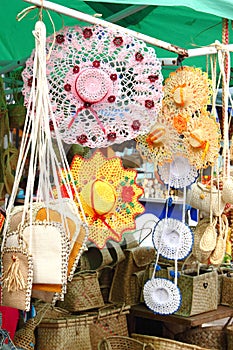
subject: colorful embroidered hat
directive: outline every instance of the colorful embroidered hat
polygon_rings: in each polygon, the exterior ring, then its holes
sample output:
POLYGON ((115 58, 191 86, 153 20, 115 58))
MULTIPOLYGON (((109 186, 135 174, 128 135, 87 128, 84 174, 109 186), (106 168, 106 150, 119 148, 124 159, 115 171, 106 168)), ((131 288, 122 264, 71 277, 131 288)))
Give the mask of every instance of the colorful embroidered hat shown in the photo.
POLYGON ((204 72, 203 73, 201 69, 192 67, 185 66, 179 68, 174 72, 170 73, 169 77, 165 80, 164 87, 164 95, 163 102, 168 108, 168 116, 171 112, 171 114, 183 116, 192 116, 196 111, 206 107, 209 101, 212 92, 211 89, 211 82, 208 78, 208 74, 204 72))
MULTIPOLYGON (((47 65, 47 74, 49 82, 49 92, 52 103, 57 125, 62 138, 67 144, 79 144, 92 148, 106 147, 114 143, 118 143, 135 138, 139 134, 148 132, 151 126, 155 121, 160 108, 162 97, 162 84, 161 65, 156 56, 154 49, 146 46, 144 42, 124 33, 116 32, 111 29, 97 25, 84 28, 77 26, 64 28, 56 33, 56 40, 54 44, 54 34, 47 39, 47 48, 51 51, 47 65)), ((26 63, 26 68, 23 73, 25 103, 28 104, 32 78, 33 54, 26 63)))
POLYGON ((198 176, 198 172, 195 166, 191 165, 188 158, 185 157, 181 155, 174 155, 172 161, 170 162, 166 162, 162 165, 158 165, 158 172, 162 181, 166 184, 168 184, 172 187, 177 189, 179 188, 183 188, 190 185, 195 182, 198 176))
POLYGON ((213 165, 219 154, 221 133, 219 124, 216 121, 214 117, 211 117, 209 112, 204 109, 197 114, 192 118, 189 119, 187 126, 187 131, 183 133, 183 141, 184 145, 187 150, 187 155, 191 164, 197 168, 197 169, 206 168, 211 165, 213 165))
MULTIPOLYGON (((135 217, 144 212, 144 207, 139 203, 138 199, 143 193, 143 189, 136 184, 137 171, 123 168, 121 159, 117 157, 109 158, 105 158, 101 152, 96 151, 90 159, 84 159, 80 156, 75 156, 70 167, 73 179, 80 196, 81 203, 84 211, 89 228, 89 234, 88 239, 96 244, 98 247, 103 248, 107 240, 110 239, 120 242, 122 238, 122 234, 127 231, 135 230, 135 217)), ((65 179, 70 182, 70 174, 64 174, 65 179)), ((62 195, 66 195, 65 190, 62 195)))
POLYGON ((146 282, 143 288, 143 292, 145 303, 152 311, 158 314, 165 315, 172 314, 178 310, 181 304, 181 294, 179 289, 176 284, 169 280, 165 278, 153 278, 146 282))

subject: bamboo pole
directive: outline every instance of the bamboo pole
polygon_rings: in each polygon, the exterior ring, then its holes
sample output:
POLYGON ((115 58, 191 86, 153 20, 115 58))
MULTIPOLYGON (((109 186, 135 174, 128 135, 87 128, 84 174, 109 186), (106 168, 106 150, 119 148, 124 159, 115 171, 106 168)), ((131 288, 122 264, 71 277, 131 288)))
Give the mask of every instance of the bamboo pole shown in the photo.
POLYGON ((57 4, 44 0, 43 1, 39 0, 22 0, 39 7, 43 7, 44 9, 51 10, 64 15, 86 22, 93 24, 98 24, 118 31, 130 35, 146 42, 157 47, 159 47, 182 56, 187 57, 188 55, 187 50, 172 44, 140 33, 109 22, 101 19, 97 17, 83 13, 79 11, 57 4))

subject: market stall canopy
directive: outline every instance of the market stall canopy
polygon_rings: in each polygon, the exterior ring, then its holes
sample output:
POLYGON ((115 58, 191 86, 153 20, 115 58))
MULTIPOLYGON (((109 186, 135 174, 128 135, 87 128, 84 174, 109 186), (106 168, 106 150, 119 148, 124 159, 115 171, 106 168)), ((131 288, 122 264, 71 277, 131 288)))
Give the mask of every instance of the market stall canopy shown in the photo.
MULTIPOLYGON (((233 20, 233 5, 232 0, 220 0, 216 1, 208 0, 196 0, 194 1, 186 0, 119 0, 105 1, 57 0, 56 4, 62 5, 90 15, 101 15, 101 18, 107 21, 112 22, 135 31, 180 47, 186 49, 200 48, 211 45, 217 41, 222 42, 222 18, 233 20)), ((16 20, 17 15, 24 9, 29 7, 34 3, 29 4, 21 0, 1 0, 0 7, 0 18, 1 22, 0 33, 0 63, 0 73, 15 67, 15 64, 23 64, 25 60, 30 54, 34 46, 34 39, 32 32, 34 28, 35 22, 38 18, 38 11, 34 9, 28 12, 26 16, 20 21, 16 20)), ((55 26, 55 30, 59 30, 64 25, 82 25, 85 23, 73 18, 59 14, 54 11, 49 11, 50 19, 47 12, 43 10, 43 18, 46 23, 48 35, 52 34, 54 30, 51 22, 51 18, 55 26)), ((206 55, 198 56, 184 59, 185 64, 200 67, 206 71, 206 55)), ((161 48, 155 47, 158 58, 174 58, 175 66, 177 63, 177 54, 161 48)), ((175 68, 171 66, 166 66, 162 69, 165 77, 175 68)), ((232 30, 229 20, 229 25, 230 37, 229 41, 231 44, 231 38, 232 30)))

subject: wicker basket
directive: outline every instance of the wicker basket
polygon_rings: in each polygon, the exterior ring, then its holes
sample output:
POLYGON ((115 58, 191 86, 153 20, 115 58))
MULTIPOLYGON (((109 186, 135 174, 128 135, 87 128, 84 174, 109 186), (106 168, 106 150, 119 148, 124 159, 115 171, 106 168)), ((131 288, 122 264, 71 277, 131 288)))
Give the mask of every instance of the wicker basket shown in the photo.
POLYGON ((73 315, 68 315, 64 316, 63 310, 58 308, 51 308, 37 328, 36 343, 36 350, 76 350, 80 349, 85 350, 97 350, 99 341, 110 336, 128 336, 127 320, 126 316, 129 311, 130 307, 126 306, 108 305, 98 310, 83 314, 73 315))
POLYGON ((67 283, 67 292, 64 297, 64 301, 57 302, 58 306, 72 312, 82 311, 97 308, 104 306, 104 301, 101 292, 98 277, 97 271, 81 271, 73 277, 72 281, 67 283))
POLYGON ((106 306, 99 310, 98 315, 94 315, 93 321, 90 325, 90 334, 91 340, 92 350, 97 350, 99 342, 104 338, 111 336, 128 336, 127 316, 126 316, 129 312, 130 306, 119 306, 121 307, 110 305, 110 306, 106 306))
MULTIPOLYGON (((130 335, 135 339, 145 343, 153 345, 154 349, 155 350, 206 350, 209 348, 205 348, 194 345, 192 345, 169 339, 158 337, 146 335, 132 333, 134 334, 130 335)), ((215 350, 212 347, 211 350, 215 350)))
POLYGON ((124 250, 125 256, 126 258, 116 266, 109 297, 109 300, 114 303, 124 303, 128 305, 133 305, 139 303, 142 289, 143 281, 143 275, 147 266, 154 260, 155 256, 155 249, 151 248, 138 246, 134 248, 124 250))
POLYGON ((233 305, 233 275, 231 272, 230 274, 226 274, 222 276, 222 287, 221 300, 221 304, 224 305, 232 307, 233 305))
POLYGON ((112 336, 104 339, 98 344, 98 350, 154 350, 154 348, 152 345, 143 343, 142 342, 135 339, 133 339, 129 337, 116 336, 112 336))
POLYGON ((52 318, 44 319, 37 328, 36 345, 36 350, 75 350, 79 349, 86 350, 92 350, 90 334, 90 330, 89 326, 93 321, 93 317, 86 315, 81 315, 77 316, 70 316, 65 318, 61 318, 53 319, 52 318))
POLYGON ((227 326, 230 321, 230 318, 225 325, 221 326, 215 326, 201 327, 201 326, 189 329, 181 333, 178 333, 175 337, 176 340, 181 341, 200 346, 204 346, 207 348, 221 350, 229 350, 228 346, 227 345, 227 326))
POLYGON ((182 297, 182 303, 180 309, 176 313, 177 315, 188 316, 194 315, 213 310, 216 310, 218 305, 218 276, 217 271, 212 271, 198 274, 195 269, 183 270, 178 280, 178 286, 180 290, 182 297))
POLYGON ((227 334, 227 350, 233 350, 233 325, 229 326, 228 326, 226 330, 227 334))

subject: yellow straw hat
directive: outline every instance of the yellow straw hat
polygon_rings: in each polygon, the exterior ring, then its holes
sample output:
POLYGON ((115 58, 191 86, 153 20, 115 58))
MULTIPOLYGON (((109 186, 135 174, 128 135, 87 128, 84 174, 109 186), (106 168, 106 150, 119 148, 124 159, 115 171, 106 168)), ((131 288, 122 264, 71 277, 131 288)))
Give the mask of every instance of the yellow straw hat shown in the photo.
POLYGON ((200 113, 189 119, 187 126, 187 131, 183 133, 184 136, 183 141, 184 145, 187 150, 187 155, 191 164, 195 166, 198 169, 205 168, 213 164, 217 158, 219 154, 220 144, 220 136, 221 136, 219 124, 216 121, 214 117, 211 117, 209 112, 203 109, 200 113))
MULTIPOLYGON (((100 248, 104 247, 108 239, 112 239, 120 243, 124 231, 130 231, 135 229, 135 217, 145 211, 143 205, 139 203, 138 198, 143 194, 143 190, 140 186, 136 184, 136 180, 137 172, 132 169, 124 169, 120 157, 105 158, 101 151, 96 151, 90 159, 85 159, 78 155, 74 157, 70 167, 76 188, 80 196, 80 200, 84 211, 89 228, 89 234, 88 239, 96 244, 100 248)), ((70 174, 64 174, 65 180, 70 181, 70 174)))
POLYGON ((153 126, 148 134, 143 135, 139 135, 136 139, 136 147, 139 152, 144 159, 157 165, 161 165, 166 162, 172 161, 173 153, 182 152, 183 154, 182 146, 182 142, 177 131, 170 122, 165 119, 164 112, 161 112, 157 123, 153 126))
POLYGON ((192 67, 185 66, 178 68, 174 73, 173 71, 165 81, 164 88, 164 95, 163 102, 168 108, 169 113, 172 113, 176 115, 191 115, 202 108, 207 106, 209 100, 212 93, 211 86, 211 82, 207 74, 200 69, 192 67))

